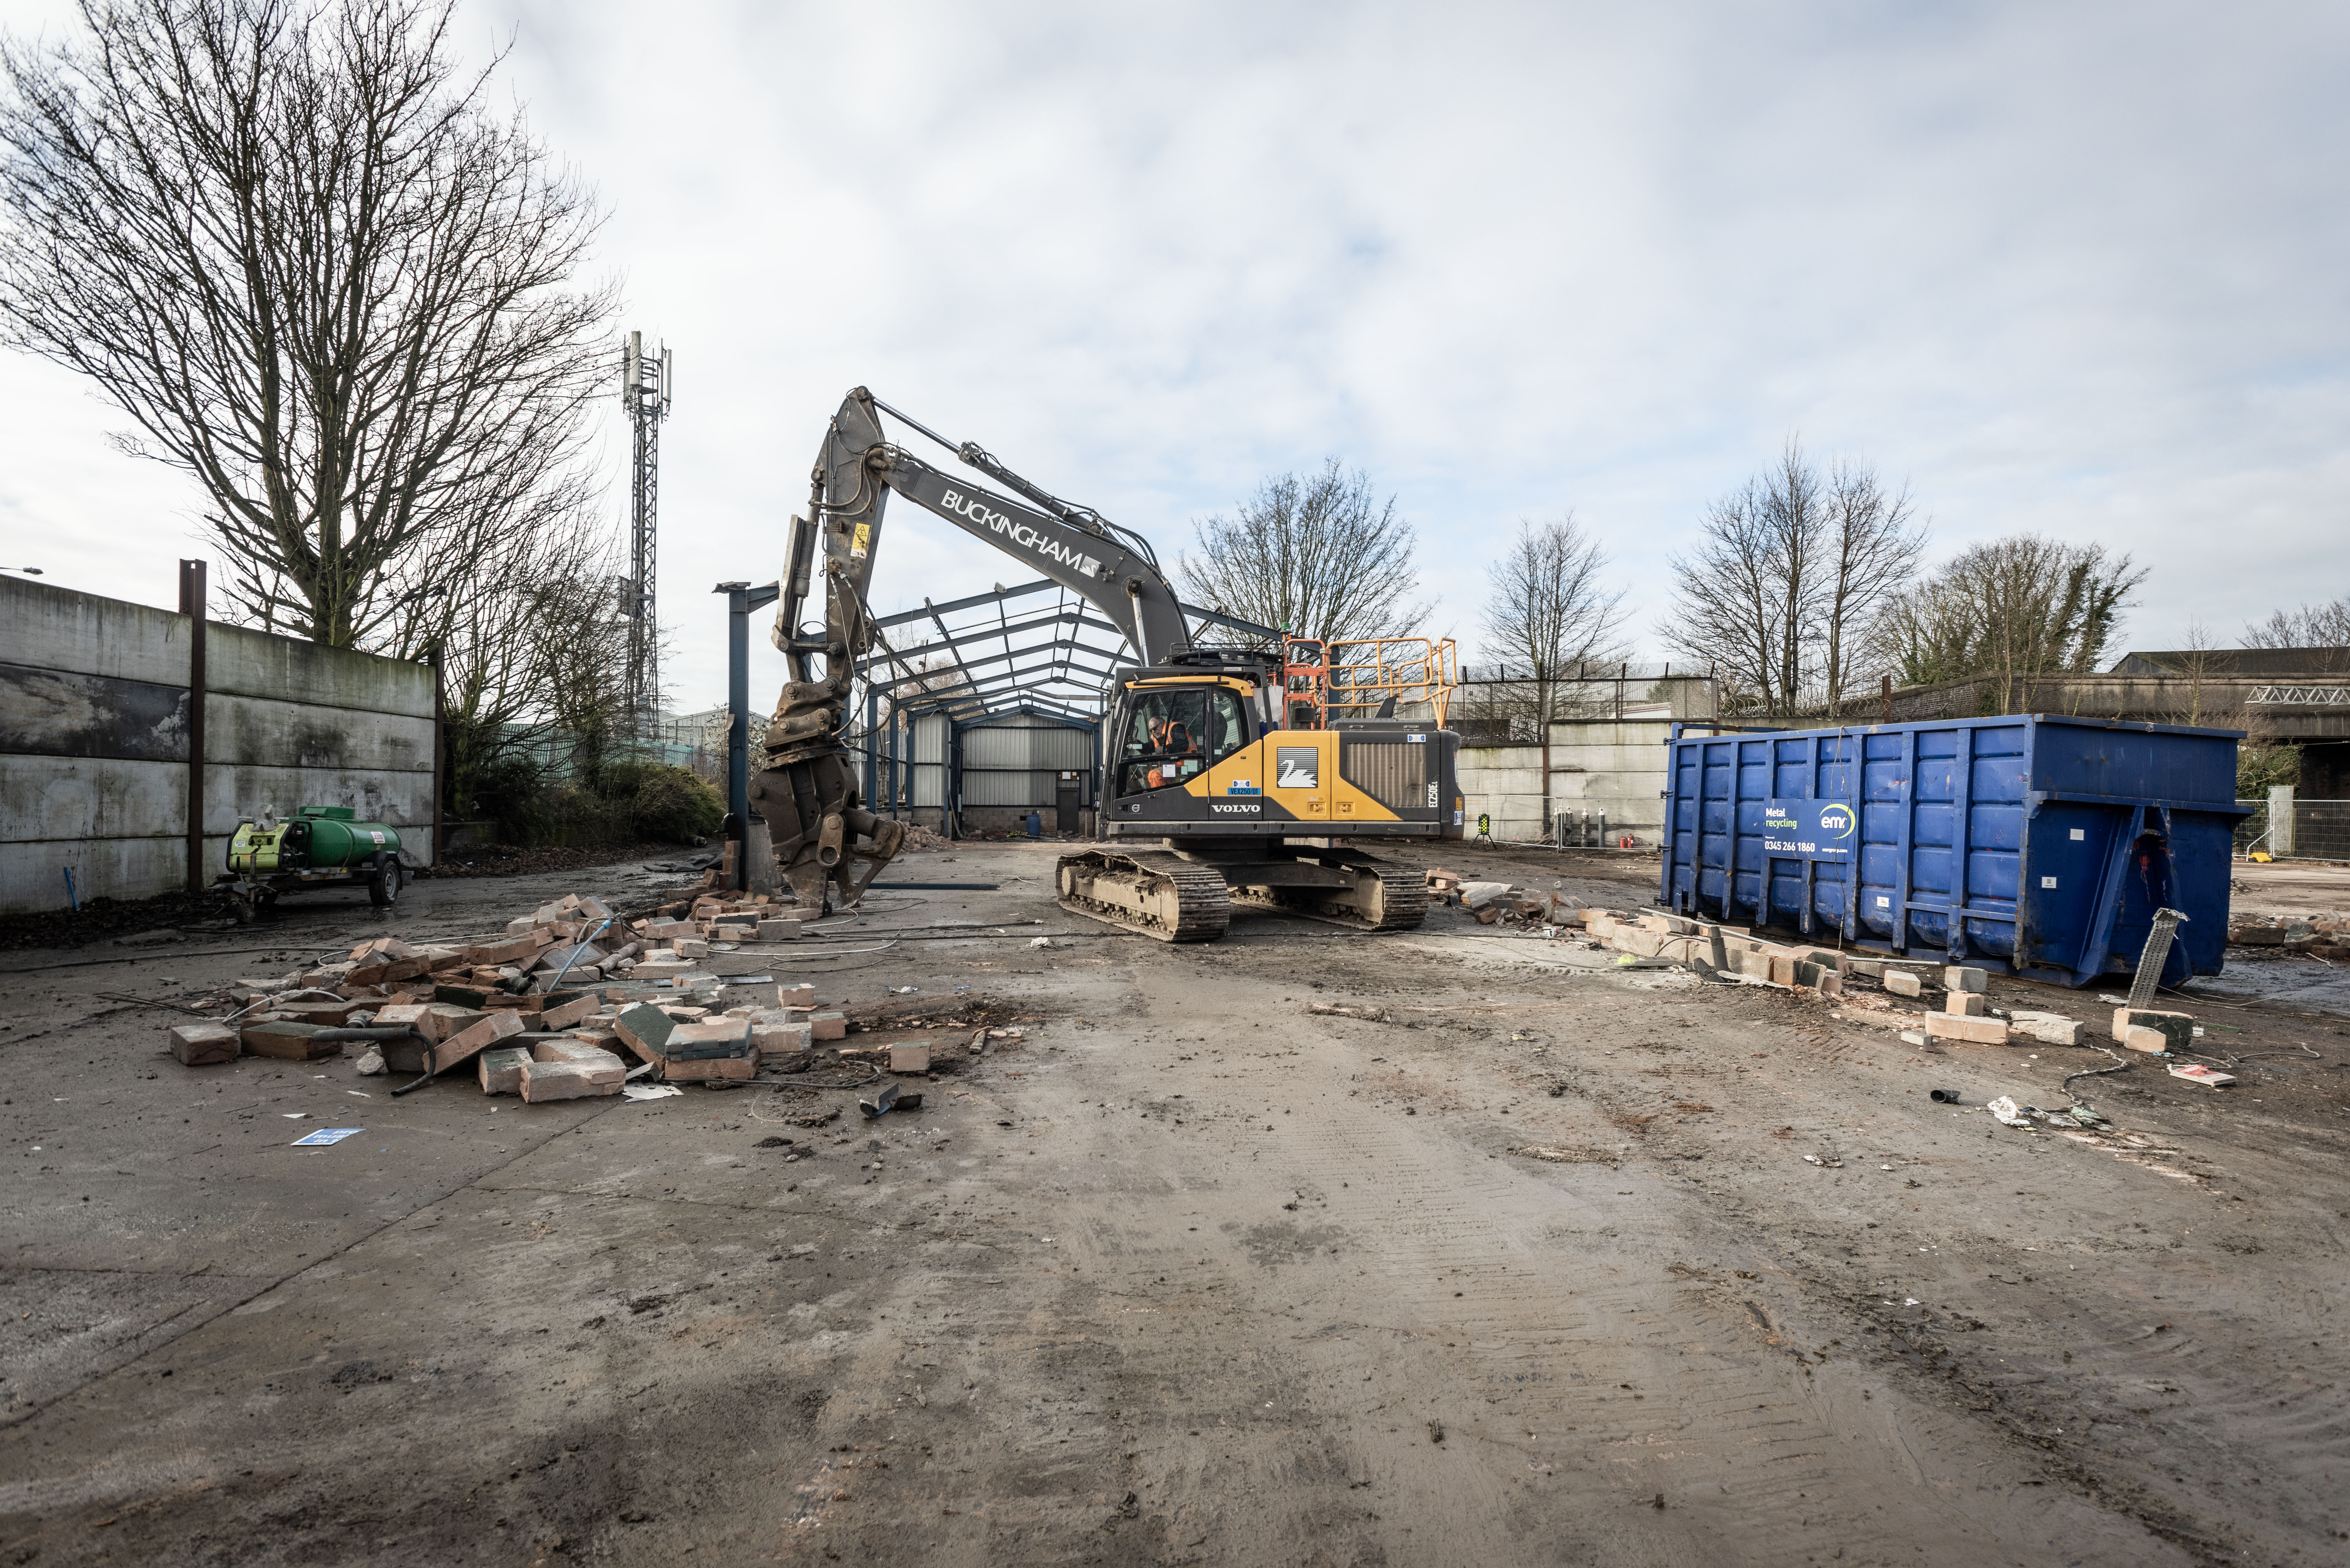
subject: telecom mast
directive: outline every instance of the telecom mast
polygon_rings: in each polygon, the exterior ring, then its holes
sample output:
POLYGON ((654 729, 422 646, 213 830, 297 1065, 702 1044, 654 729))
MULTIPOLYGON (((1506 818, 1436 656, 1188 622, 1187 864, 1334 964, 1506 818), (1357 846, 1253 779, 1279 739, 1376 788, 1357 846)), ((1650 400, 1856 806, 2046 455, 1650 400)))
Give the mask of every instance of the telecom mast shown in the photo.
POLYGON ((622 586, 620 612, 630 618, 627 699, 630 737, 640 743, 650 740, 660 708, 659 627, 656 606, 659 425, 670 410, 673 372, 672 356, 664 344, 650 360, 643 355, 640 332, 630 332, 623 347, 623 409, 633 429, 631 502, 631 574, 622 586))

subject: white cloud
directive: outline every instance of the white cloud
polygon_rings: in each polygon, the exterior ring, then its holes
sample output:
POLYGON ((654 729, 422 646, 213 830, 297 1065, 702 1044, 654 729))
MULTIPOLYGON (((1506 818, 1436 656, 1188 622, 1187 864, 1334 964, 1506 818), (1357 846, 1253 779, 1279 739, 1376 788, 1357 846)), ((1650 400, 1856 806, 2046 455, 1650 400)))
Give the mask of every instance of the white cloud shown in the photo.
MULTIPOLYGON (((613 207, 601 254, 627 277, 629 325, 666 337, 679 354, 679 401, 663 440, 662 606, 680 642, 671 685, 688 707, 723 693, 722 578, 771 576, 827 415, 856 383, 1177 551, 1195 517, 1232 504, 1263 473, 1338 456, 1401 493, 1446 627, 1473 639, 1486 556, 1516 519, 1572 507, 1606 535, 1646 625, 1666 602, 1665 565, 1701 507, 1798 432, 1814 452, 1862 455, 1912 488, 1945 548, 2023 526, 2127 547, 2156 568, 2126 635, 2148 647, 2178 641, 2190 617, 2221 628, 2350 584, 2345 514, 2344 78, 2350 19, 2326 7, 1661 7, 529 5, 473 0, 466 33, 481 46, 517 29, 503 83, 613 207)), ((79 586, 167 602, 189 503, 164 479, 100 448, 105 414, 20 362, 4 391, 16 430, 39 432, 0 477, 0 515, 79 586), (163 564, 120 565, 126 541, 163 564)), ((1019 565, 902 507, 876 593, 884 611, 1024 576, 1019 565)), ((754 700, 766 701, 780 661, 762 657, 754 700)))

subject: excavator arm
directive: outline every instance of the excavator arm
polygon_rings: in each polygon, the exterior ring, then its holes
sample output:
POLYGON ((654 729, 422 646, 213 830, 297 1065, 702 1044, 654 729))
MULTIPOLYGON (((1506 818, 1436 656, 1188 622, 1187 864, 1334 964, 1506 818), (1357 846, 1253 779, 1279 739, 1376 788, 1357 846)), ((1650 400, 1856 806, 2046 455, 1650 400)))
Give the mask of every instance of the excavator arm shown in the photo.
POLYGON ((867 596, 880 542, 888 497, 893 492, 1032 566, 1089 602, 1124 633, 1145 665, 1161 663, 1189 647, 1183 612, 1145 540, 1087 510, 1062 501, 1013 472, 972 442, 955 447, 858 387, 830 421, 812 477, 807 516, 795 517, 773 639, 791 669, 767 733, 765 765, 750 784, 750 804, 765 819, 780 870, 802 903, 830 908, 833 882, 853 902, 902 844, 903 826, 866 810, 839 736, 848 719, 851 689, 870 649, 874 629, 867 596), (958 459, 1034 503, 1024 506, 923 462, 886 438, 879 417, 886 411, 958 455, 958 459), (821 575, 827 609, 822 636, 812 636, 803 615, 821 575))

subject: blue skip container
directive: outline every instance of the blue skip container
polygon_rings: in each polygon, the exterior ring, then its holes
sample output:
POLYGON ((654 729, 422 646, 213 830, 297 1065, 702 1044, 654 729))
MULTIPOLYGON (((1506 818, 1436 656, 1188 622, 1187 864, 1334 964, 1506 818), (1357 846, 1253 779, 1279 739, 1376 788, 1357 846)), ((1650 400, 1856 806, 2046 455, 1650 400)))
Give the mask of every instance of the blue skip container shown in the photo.
POLYGON ((1993 968, 2078 986, 2134 968, 2158 907, 2185 913, 2161 977, 2167 986, 2221 971, 2226 943, 2233 828, 2247 810, 2234 803, 2239 732, 2033 714, 1984 719, 1794 731, 1717 732, 1712 725, 1675 725, 1669 745, 1661 905, 1686 916, 1794 929, 1817 941, 1993 968))

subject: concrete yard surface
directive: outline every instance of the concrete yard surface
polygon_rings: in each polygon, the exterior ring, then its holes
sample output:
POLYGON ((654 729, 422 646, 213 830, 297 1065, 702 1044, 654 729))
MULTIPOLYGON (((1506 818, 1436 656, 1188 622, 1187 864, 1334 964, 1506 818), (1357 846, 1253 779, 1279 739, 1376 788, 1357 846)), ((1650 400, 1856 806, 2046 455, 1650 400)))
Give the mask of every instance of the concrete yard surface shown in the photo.
MULTIPOLYGON (((1376 938, 1272 914, 1239 913, 1222 942, 1172 949, 1057 910, 1050 846, 963 845, 908 857, 892 877, 997 882, 998 891, 884 892, 797 940, 716 954, 727 972, 802 980, 866 1025, 842 1044, 938 1046, 920 1109, 864 1120, 854 1090, 779 1079, 658 1099, 524 1105, 459 1077, 396 1100, 348 1058, 183 1068, 161 1050, 167 999, 371 933, 489 931, 546 897, 609 888, 601 872, 436 886, 390 915, 323 905, 291 909, 256 940, 13 956, 1 1002, 7 1321, 0 1332, 0 1563, 1736 1564, 2314 1564, 2350 1559, 2350 1354, 2344 1345, 2350 1019, 2284 1003, 2186 1000, 2239 1086, 2214 1093, 2137 1058, 2124 1071, 2090 1047, 1914 1045, 1862 1009, 1696 978, 1436 909, 1421 931, 1376 938), (2111 1136, 2004 1127, 1981 1108, 1996 1096, 2099 1108, 2111 1136), (290 1147, 319 1127, 365 1129, 331 1147, 290 1147)), ((1650 897, 1653 858, 1454 847, 1409 858, 1630 910, 1650 897)), ((1994 976, 1991 1004, 2068 1012, 2102 1038, 2110 1002, 1994 976)))

